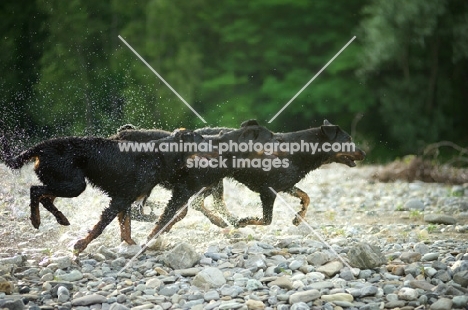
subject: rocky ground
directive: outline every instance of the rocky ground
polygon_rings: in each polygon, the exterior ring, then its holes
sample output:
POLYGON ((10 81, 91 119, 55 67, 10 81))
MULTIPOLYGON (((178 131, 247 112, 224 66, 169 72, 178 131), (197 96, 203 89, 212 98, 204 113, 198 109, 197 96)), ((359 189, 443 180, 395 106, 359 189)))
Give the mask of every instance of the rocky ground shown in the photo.
MULTIPOLYGON (((297 226, 292 225, 293 209, 298 210, 299 200, 282 193, 276 202, 273 222, 270 226, 238 229, 230 227, 222 229, 213 225, 198 211, 190 210, 186 218, 174 226, 170 233, 163 235, 146 252, 134 257, 141 247, 120 244, 118 225, 114 223, 79 256, 78 264, 72 260, 71 245, 96 223, 102 210, 110 202, 104 195, 90 187, 79 197, 71 199, 57 199, 56 204, 72 223, 69 227, 60 226, 49 213, 41 208, 42 224, 36 231, 29 222, 29 186, 38 183, 29 165, 16 175, 0 164, 1 187, 0 193, 0 308, 17 309, 322 309, 466 309, 468 304, 468 184, 455 186, 423 183, 378 183, 369 177, 379 171, 379 167, 350 168, 333 164, 312 173, 297 186, 309 194, 311 201, 306 223, 297 226)), ((225 198, 230 210, 238 216, 257 216, 261 213, 259 197, 241 185, 225 181, 225 198)), ((133 221, 132 227, 133 238, 142 245, 154 224, 133 221)), ((150 199, 155 205, 163 207, 171 194, 161 188, 154 190, 150 199)))

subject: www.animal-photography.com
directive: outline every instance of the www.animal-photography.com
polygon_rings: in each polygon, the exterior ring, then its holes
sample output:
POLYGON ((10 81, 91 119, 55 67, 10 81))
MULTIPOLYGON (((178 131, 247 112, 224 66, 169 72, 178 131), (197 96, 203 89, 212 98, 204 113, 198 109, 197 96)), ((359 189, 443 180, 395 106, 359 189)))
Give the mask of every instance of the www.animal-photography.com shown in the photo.
POLYGON ((260 309, 277 310, 468 309, 468 138, 465 125, 468 112, 468 2, 460 0, 425 1, 421 0, 281 1, 148 0, 111 2, 35 0, 28 3, 6 0, 0 4, 1 19, 0 144, 0 309, 113 309, 260 309))

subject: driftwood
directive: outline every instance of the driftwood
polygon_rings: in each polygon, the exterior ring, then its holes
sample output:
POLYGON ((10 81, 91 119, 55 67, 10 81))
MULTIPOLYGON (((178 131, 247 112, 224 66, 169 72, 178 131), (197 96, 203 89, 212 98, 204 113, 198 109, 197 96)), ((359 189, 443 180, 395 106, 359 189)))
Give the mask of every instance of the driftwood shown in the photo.
POLYGON ((422 155, 418 156, 410 155, 386 165, 379 169, 373 174, 372 178, 382 182, 392 182, 399 180, 410 182, 417 180, 425 182, 429 182, 453 184, 461 184, 468 183, 468 168, 463 168, 468 162, 468 149, 459 146, 449 141, 443 141, 426 146, 422 155), (451 158, 443 163, 438 160, 440 153, 440 147, 450 147, 459 153, 451 158), (455 167, 456 164, 462 167, 455 167))

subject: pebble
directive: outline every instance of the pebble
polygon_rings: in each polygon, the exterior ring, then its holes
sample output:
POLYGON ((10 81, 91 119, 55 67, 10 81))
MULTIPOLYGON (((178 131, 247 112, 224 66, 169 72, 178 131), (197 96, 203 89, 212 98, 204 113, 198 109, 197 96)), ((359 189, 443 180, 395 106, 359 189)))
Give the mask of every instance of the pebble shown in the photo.
POLYGON ((337 261, 333 261, 328 263, 327 263, 324 265, 317 268, 317 271, 322 273, 329 277, 333 277, 335 274, 339 273, 342 268, 343 268, 343 264, 341 262, 337 261))
POLYGON ((453 303, 452 299, 446 298, 441 298, 432 304, 430 307, 431 310, 444 310, 451 309, 453 304, 453 303))
POLYGON ((424 217, 424 221, 429 223, 440 224, 453 225, 457 223, 456 219, 453 217, 448 215, 442 214, 425 214, 424 217))
POLYGON ((386 262, 386 260, 381 251, 378 247, 372 245, 367 243, 360 243, 350 248, 348 255, 351 265, 358 268, 363 269, 371 269, 379 267, 386 262))
POLYGON ((306 303, 313 300, 318 299, 321 295, 319 291, 315 289, 311 289, 311 290, 293 293, 289 298, 289 303, 292 304, 300 302, 304 302, 306 303))

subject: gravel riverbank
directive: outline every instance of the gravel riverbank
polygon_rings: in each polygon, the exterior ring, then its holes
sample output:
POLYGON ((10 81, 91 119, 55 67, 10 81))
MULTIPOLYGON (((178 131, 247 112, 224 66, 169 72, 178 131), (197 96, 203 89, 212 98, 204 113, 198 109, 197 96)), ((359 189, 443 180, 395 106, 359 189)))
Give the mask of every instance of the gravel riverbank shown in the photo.
MULTIPOLYGON (((1 164, 2 185, 0 192, 0 308, 17 309, 293 309, 467 309, 468 302, 468 184, 455 186, 414 182, 379 183, 371 180, 370 176, 381 168, 372 166, 353 168, 332 164, 315 171, 297 185, 311 197, 306 225, 292 226, 293 213, 290 208, 298 210, 299 200, 281 192, 275 204, 273 224, 263 227, 250 226, 239 230, 231 227, 222 229, 212 225, 199 211, 189 210, 187 217, 158 239, 155 245, 127 265, 141 247, 120 244, 118 226, 115 222, 79 256, 79 265, 72 261, 70 245, 85 234, 98 220, 100 213, 110 200, 91 186, 79 197, 71 199, 56 199, 56 205, 70 220, 71 226, 60 226, 48 212, 41 208, 42 224, 36 231, 29 222, 29 186, 38 182, 29 166, 14 174, 1 164)), ((241 185, 225 180, 225 199, 230 211, 239 216, 261 216, 260 198, 241 185)), ((132 226, 133 239, 143 245, 154 224, 133 221, 132 226)), ((171 193, 156 187, 150 199, 156 205, 155 212, 160 212, 171 193)))

